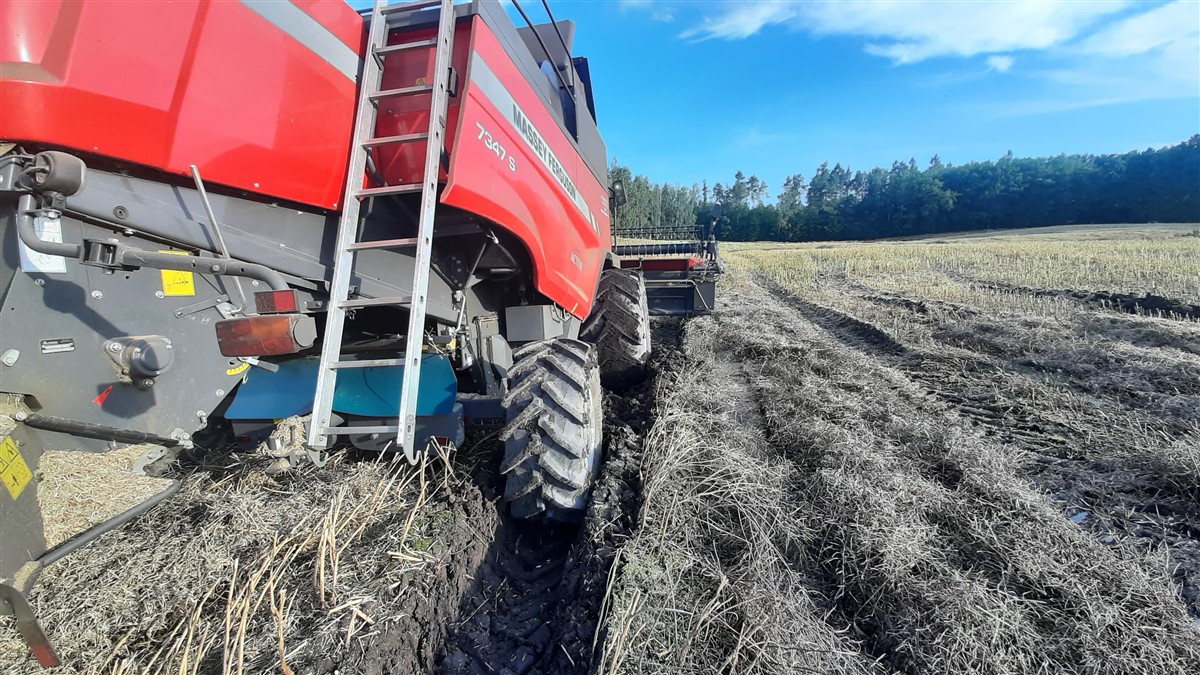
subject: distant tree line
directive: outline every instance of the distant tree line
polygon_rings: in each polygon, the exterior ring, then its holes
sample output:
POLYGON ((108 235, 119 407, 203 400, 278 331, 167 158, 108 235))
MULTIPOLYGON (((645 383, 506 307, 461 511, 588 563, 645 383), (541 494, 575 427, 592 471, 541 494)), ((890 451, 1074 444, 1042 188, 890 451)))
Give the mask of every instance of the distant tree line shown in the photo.
POLYGON ((730 241, 799 241, 882 238, 956 231, 1084 223, 1161 222, 1200 222, 1200 134, 1176 146, 1114 155, 1062 155, 1038 158, 1013 158, 1011 151, 998 160, 952 165, 934 156, 923 169, 913 159, 864 172, 825 163, 808 180, 802 174, 788 175, 774 203, 769 202, 768 186, 756 176, 738 172, 731 183, 700 184, 688 187, 656 183, 622 165, 613 165, 612 177, 624 181, 628 202, 614 216, 617 234, 635 234, 644 226, 684 227, 708 221, 713 205, 720 204, 723 210, 717 226, 717 238, 730 241))

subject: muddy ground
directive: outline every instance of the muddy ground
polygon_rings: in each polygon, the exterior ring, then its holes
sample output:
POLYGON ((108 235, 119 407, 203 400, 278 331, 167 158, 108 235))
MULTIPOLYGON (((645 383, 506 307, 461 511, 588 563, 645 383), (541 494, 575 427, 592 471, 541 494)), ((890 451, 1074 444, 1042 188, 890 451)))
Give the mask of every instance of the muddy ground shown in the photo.
MULTIPOLYGON (((495 438, 477 436, 450 457, 433 457, 419 470, 366 457, 341 457, 325 467, 268 477, 269 457, 217 453, 178 474, 186 482, 179 496, 49 570, 32 598, 66 664, 61 673, 1062 673, 1200 673, 1200 324, 1193 319, 1196 298, 1095 288, 1062 291, 947 272, 955 291, 852 274, 849 265, 816 266, 811 274, 734 253, 714 315, 656 323, 652 377, 630 392, 605 395, 607 461, 582 528, 539 531, 503 518, 495 438)), ((0 627, 0 674, 37 673, 8 624, 0 627)))
POLYGON ((1181 312, 1146 315, 1141 308, 1095 302, 1095 292, 1071 298, 1079 307, 1055 305, 1053 317, 997 306, 972 306, 876 288, 869 281, 832 273, 813 286, 790 288, 791 270, 736 256, 718 313, 689 322, 682 352, 688 363, 670 387, 647 445, 643 523, 622 554, 623 572, 614 589, 599 672, 1192 673, 1200 670, 1200 325, 1181 312))
MULTIPOLYGON (((583 526, 549 530, 517 524, 504 517, 498 446, 493 434, 474 437, 450 458, 433 458, 419 470, 370 456, 339 456, 327 467, 267 476, 271 457, 217 452, 169 473, 185 481, 182 493, 125 527, 48 569, 31 599, 65 664, 54 673, 588 673, 604 633, 597 625, 615 555, 634 528, 640 503, 642 442, 653 418, 660 372, 669 369, 680 339, 680 321, 664 319, 653 324, 657 349, 647 381, 620 395, 605 393, 606 461, 583 526)), ((7 617, 0 629, 0 674, 37 672, 7 617)))

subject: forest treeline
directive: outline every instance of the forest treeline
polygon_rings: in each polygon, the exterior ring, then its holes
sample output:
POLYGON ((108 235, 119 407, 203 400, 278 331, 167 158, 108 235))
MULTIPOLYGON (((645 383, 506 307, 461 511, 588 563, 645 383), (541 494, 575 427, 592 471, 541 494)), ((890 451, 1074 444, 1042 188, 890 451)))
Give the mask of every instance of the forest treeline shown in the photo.
POLYGON ((707 222, 715 204, 722 205, 716 233, 719 239, 729 241, 799 241, 882 238, 969 230, 1030 227, 1078 223, 1200 222, 1200 134, 1176 146, 1110 155, 1063 155, 1035 158, 1014 158, 1010 152, 998 160, 952 165, 935 156, 922 168, 913 159, 868 171, 853 171, 840 165, 822 164, 809 179, 800 174, 788 176, 773 202, 767 185, 756 176, 739 171, 731 182, 682 186, 654 182, 618 164, 611 167, 612 178, 624 181, 628 203, 616 211, 615 226, 618 234, 638 236, 645 226, 674 229, 707 222))

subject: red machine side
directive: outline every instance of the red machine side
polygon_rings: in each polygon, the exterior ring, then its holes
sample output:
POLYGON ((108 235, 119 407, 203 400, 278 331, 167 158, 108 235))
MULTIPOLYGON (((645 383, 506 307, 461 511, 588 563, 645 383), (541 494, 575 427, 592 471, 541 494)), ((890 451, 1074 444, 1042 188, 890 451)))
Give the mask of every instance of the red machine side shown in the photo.
POLYGON ((442 197, 443 202, 484 216, 516 234, 529 249, 534 265, 535 284, 540 292, 581 319, 588 315, 610 240, 607 190, 584 164, 573 142, 568 138, 485 23, 478 16, 473 18, 471 49, 464 91, 460 99, 458 138, 452 149, 448 183, 442 197))
POLYGON ((0 138, 76 149, 184 175, 191 164, 198 164, 210 182, 331 210, 337 208, 345 176, 356 86, 355 75, 363 38, 363 19, 345 3, 310 0, 267 3, 129 0, 121 2, 87 2, 56 0, 5 0, 0 15, 0 80, 0 138))

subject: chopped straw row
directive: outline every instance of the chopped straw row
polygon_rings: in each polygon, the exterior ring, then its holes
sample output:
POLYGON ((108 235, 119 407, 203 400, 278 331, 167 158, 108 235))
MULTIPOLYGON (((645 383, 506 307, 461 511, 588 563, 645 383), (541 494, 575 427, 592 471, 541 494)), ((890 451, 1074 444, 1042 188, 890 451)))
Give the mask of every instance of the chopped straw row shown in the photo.
MULTIPOLYGON (((332 462, 321 469, 310 467, 272 478, 261 472, 270 458, 237 455, 189 474, 182 492, 140 519, 48 569, 32 598, 43 623, 65 662, 63 673, 172 674, 220 673, 224 675, 265 672, 300 673, 324 671, 362 659, 370 639, 400 617, 412 576, 432 564, 438 552, 437 528, 427 514, 431 498, 457 480, 440 458, 413 468, 388 461, 332 462)), ((0 673, 25 673, 33 666, 10 626, 2 626, 0 654, 10 655, 0 673)))

